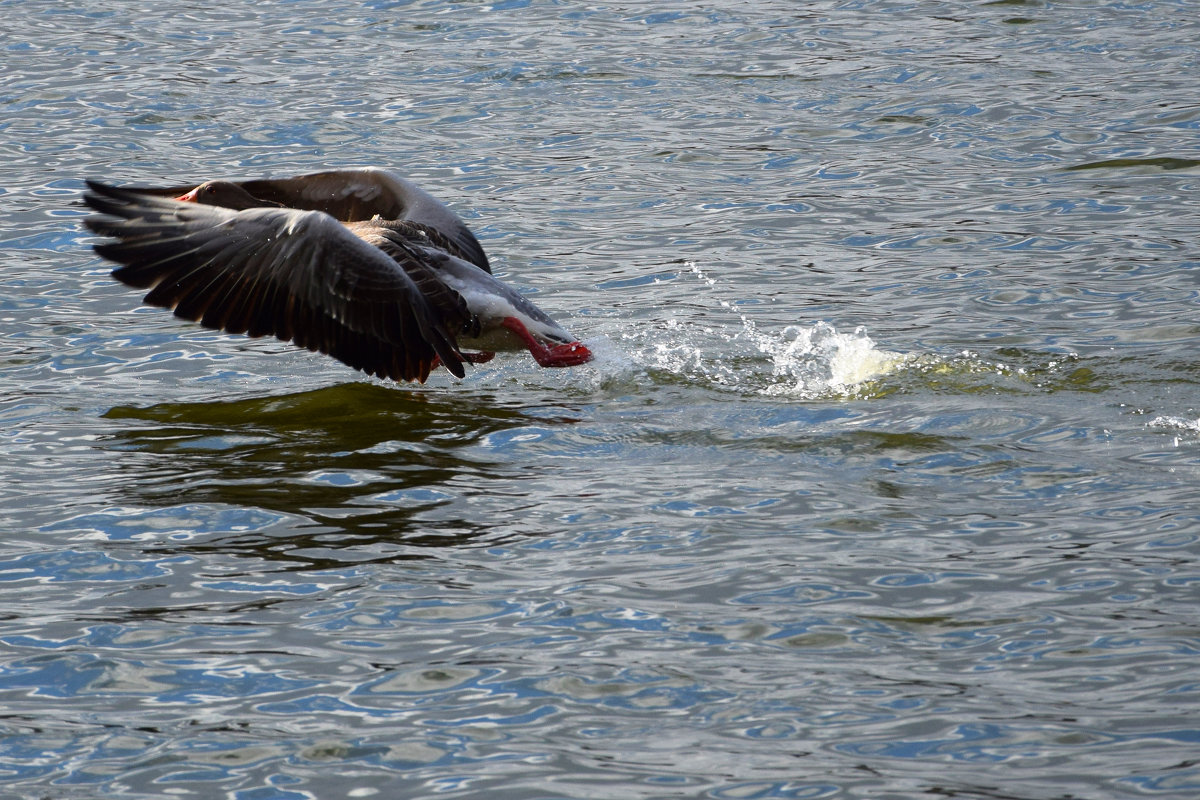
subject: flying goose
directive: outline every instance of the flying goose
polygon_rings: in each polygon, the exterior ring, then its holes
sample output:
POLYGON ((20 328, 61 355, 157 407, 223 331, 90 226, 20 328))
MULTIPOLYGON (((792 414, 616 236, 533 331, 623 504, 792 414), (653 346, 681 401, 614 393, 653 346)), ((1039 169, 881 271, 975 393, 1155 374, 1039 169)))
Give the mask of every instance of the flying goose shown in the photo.
POLYGON ((120 265, 112 274, 118 281, 149 292, 143 300, 210 328, 257 337, 270 335, 331 356, 370 375, 422 383, 439 363, 461 379, 465 362, 484 363, 498 350, 528 349, 541 367, 575 366, 591 360, 591 351, 525 297, 494 278, 481 245, 459 217, 431 195, 408 180, 375 168, 322 172, 283 179, 208 182, 174 187, 117 187, 89 180, 84 200, 96 213, 84 221, 92 232, 116 240, 93 245, 97 254, 120 265))

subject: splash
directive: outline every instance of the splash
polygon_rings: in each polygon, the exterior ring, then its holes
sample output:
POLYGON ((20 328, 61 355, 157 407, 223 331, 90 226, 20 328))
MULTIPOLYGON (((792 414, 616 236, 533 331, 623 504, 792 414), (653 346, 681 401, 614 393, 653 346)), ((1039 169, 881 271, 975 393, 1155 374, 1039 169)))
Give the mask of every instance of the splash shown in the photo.
POLYGON ((820 322, 810 327, 790 326, 777 336, 762 335, 749 320, 743 319, 747 334, 773 363, 773 382, 761 390, 763 394, 805 397, 813 397, 831 394, 853 394, 859 385, 893 371, 907 360, 904 355, 878 349, 863 328, 859 327, 851 334, 841 333, 828 323, 820 322))
MULTIPOLYGON (((785 396, 805 399, 836 395, 854 395, 863 383, 893 371, 909 360, 903 355, 879 349, 862 327, 846 334, 822 321, 810 326, 790 325, 779 331, 765 331, 736 304, 713 294, 712 301, 738 318, 741 328, 719 324, 701 323, 691 319, 668 318, 653 340, 633 353, 635 359, 650 367, 723 388, 775 396, 785 396)), ((679 277, 694 276, 716 291, 718 282, 692 262, 685 262, 686 270, 680 270, 679 277)), ((623 341, 636 345, 647 333, 633 330, 622 335, 623 341)))
MULTIPOLYGON (((1148 427, 1163 428, 1168 428, 1185 431, 1189 433, 1200 433, 1200 419, 1191 420, 1184 418, 1172 416, 1163 416, 1161 415, 1156 417, 1148 423, 1148 427)), ((1180 437, 1175 436, 1175 445, 1178 446, 1180 442, 1180 437)))

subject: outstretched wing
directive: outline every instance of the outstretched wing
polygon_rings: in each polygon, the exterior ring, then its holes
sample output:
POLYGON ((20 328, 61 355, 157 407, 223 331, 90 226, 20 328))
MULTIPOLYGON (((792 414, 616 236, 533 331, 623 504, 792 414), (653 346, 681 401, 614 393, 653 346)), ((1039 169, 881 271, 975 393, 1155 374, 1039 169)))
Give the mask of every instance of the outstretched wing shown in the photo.
MULTIPOLYGON (((479 242, 459 217, 441 202, 412 182, 383 170, 374 167, 326 171, 287 178, 230 181, 256 198, 287 208, 322 211, 342 222, 368 221, 377 216, 385 220, 403 220, 420 224, 436 231, 448 241, 447 251, 491 273, 489 262, 479 242)), ((162 197, 177 197, 193 189, 202 182, 189 185, 166 187, 127 187, 134 191, 162 197)))
POLYGON ((114 277, 131 286, 151 290, 144 298, 148 304, 174 309, 176 315, 212 328, 255 336, 270 335, 334 357, 364 372, 398 380, 424 380, 438 359, 459 378, 465 372, 454 340, 471 316, 462 298, 439 283, 419 252, 397 244, 385 252, 324 212, 262 207, 240 211, 158 197, 89 181, 85 202, 103 216, 90 216, 84 223, 94 232, 118 240, 95 245, 98 255, 123 265, 113 272, 114 277))

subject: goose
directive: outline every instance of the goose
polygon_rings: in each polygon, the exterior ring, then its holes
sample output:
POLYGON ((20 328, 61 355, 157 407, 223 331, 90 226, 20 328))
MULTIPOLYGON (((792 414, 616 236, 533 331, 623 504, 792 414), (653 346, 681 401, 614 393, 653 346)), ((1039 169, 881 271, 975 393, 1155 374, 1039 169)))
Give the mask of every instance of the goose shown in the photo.
POLYGON ((459 378, 465 377, 464 363, 486 363, 496 351, 527 349, 541 367, 570 367, 590 361, 590 350, 524 296, 495 278, 479 241, 455 213, 413 182, 377 168, 322 171, 288 178, 239 181, 216 180, 174 187, 120 187, 89 179, 83 200, 95 213, 84 220, 87 229, 110 240, 93 245, 96 254, 119 265, 111 275, 121 283, 148 291, 143 301, 213 329, 256 337, 269 335, 330 356, 371 376, 422 383, 439 364, 459 378))

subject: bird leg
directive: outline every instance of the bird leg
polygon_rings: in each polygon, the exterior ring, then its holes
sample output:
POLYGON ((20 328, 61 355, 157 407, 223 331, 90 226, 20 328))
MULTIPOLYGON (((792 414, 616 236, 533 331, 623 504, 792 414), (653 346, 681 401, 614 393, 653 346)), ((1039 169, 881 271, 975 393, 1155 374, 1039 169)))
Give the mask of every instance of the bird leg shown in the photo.
MULTIPOLYGON (((462 360, 467 363, 478 364, 486 363, 495 357, 495 353, 490 351, 472 352, 460 352, 458 354, 462 360)), ((431 364, 430 370, 435 369, 442 364, 440 357, 435 355, 431 364)))

